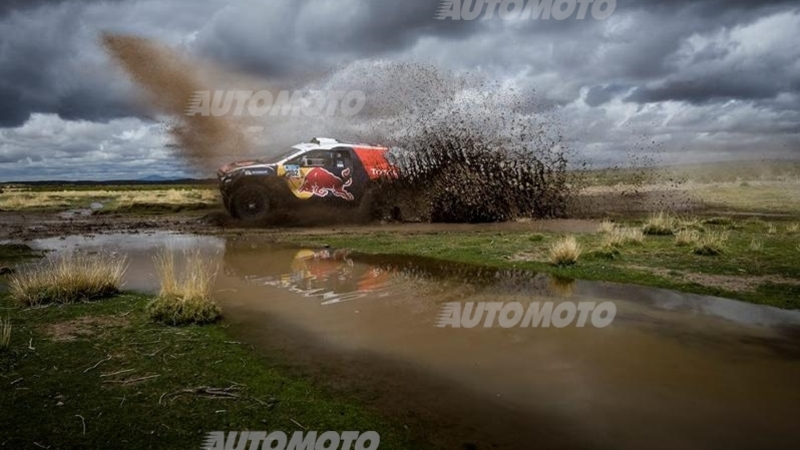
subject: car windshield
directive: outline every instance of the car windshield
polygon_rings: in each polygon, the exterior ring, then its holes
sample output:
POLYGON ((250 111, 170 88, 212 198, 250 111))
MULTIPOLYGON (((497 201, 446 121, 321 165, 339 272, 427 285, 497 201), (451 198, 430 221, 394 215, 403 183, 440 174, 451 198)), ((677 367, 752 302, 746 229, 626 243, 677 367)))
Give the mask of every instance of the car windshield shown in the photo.
POLYGON ((260 159, 265 163, 270 164, 277 163, 289 157, 290 156, 299 152, 299 150, 295 149, 291 149, 272 156, 268 156, 260 159))

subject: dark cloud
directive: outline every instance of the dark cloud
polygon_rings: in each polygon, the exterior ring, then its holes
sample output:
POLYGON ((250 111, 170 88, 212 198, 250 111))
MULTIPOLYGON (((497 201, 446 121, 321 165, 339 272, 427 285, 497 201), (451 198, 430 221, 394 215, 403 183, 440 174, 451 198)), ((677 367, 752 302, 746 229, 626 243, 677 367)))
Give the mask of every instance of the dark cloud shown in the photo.
MULTIPOLYGON (((455 21, 434 19, 439 0, 281 0, 201 0, 192 2, 156 0, 0 0, 0 129, 17 129, 33 121, 32 114, 53 114, 63 120, 110 124, 120 118, 135 117, 147 124, 150 119, 138 92, 111 63, 98 44, 98 37, 103 30, 149 37, 196 57, 260 76, 296 79, 335 71, 354 62, 376 59, 431 63, 455 71, 478 69, 498 83, 513 83, 532 113, 559 114, 572 141, 593 151, 622 147, 627 135, 619 128, 637 122, 637 134, 685 136, 677 148, 688 148, 695 133, 736 125, 757 135, 764 147, 785 148, 794 144, 800 125, 800 53, 793 44, 800 25, 800 7, 796 0, 618 0, 614 14, 606 20, 455 21), (721 111, 733 121, 719 123, 721 111), (783 142, 778 135, 793 135, 783 142)), ((19 156, 20 137, 17 133, 0 136, 0 161, 19 156)), ((734 146, 736 136, 719 133, 719 147, 734 146)), ((77 146, 69 151, 86 152, 77 146)))
POLYGON ((585 101, 587 105, 594 107, 602 105, 608 102, 621 93, 627 91, 629 87, 618 85, 608 85, 604 86, 594 86, 589 89, 585 101))

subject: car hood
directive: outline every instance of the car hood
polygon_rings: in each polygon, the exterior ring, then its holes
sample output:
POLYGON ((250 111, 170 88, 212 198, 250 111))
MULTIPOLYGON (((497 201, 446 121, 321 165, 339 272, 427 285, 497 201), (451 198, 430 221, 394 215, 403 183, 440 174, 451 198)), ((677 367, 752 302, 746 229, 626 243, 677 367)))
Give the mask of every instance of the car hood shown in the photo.
POLYGON ((248 168, 269 169, 274 169, 276 164, 268 164, 258 160, 246 160, 244 161, 239 161, 230 163, 223 166, 218 170, 218 174, 221 176, 227 175, 231 173, 239 170, 248 168))

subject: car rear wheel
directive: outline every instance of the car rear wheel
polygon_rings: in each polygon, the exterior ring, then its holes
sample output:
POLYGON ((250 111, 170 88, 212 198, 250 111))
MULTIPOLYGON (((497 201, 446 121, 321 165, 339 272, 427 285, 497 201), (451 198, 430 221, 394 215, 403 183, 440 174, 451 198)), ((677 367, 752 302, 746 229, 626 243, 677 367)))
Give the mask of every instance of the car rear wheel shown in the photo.
POLYGON ((264 186, 253 184, 246 184, 237 189, 233 194, 230 201, 232 206, 231 210, 233 215, 247 222, 259 222, 265 220, 268 216, 270 211, 269 192, 264 186))

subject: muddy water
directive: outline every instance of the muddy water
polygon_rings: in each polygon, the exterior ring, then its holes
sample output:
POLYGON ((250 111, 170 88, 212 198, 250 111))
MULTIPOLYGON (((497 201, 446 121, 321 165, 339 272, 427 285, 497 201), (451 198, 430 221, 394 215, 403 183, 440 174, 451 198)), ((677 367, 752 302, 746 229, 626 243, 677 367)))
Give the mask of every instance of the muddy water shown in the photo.
POLYGON ((723 299, 682 294, 664 290, 591 282, 565 282, 521 272, 484 269, 409 258, 359 257, 340 253, 280 248, 254 240, 156 234, 130 237, 102 236, 38 242, 42 247, 108 249, 130 255, 129 287, 154 290, 151 255, 164 241, 183 248, 200 247, 220 263, 216 295, 238 338, 331 386, 357 396, 371 406, 398 418, 423 440, 441 448, 615 448, 628 449, 799 448, 800 428, 796 424, 800 401, 800 314, 723 299), (613 301, 618 314, 607 328, 436 328, 444 302, 561 302, 613 301))

